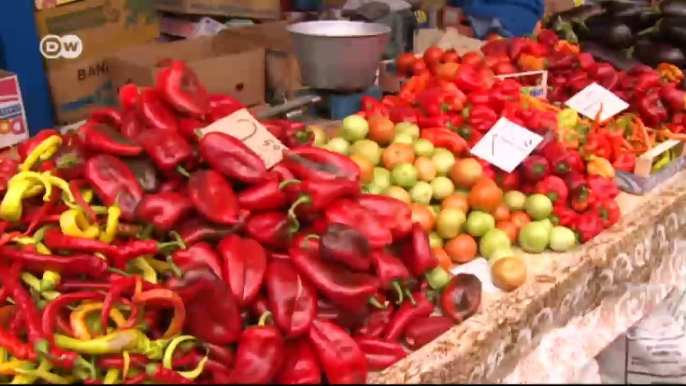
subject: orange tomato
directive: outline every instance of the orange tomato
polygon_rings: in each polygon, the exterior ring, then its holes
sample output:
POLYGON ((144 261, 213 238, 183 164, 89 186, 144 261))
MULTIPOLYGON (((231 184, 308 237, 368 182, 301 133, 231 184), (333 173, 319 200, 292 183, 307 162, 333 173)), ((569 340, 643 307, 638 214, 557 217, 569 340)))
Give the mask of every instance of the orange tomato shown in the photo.
POLYGON ((437 74, 440 78, 448 80, 451 80, 455 78, 459 65, 456 63, 452 62, 448 62, 441 65, 437 70, 437 74))
POLYGON ((508 236, 511 242, 514 243, 517 241, 519 230, 515 224, 511 221, 501 221, 496 224, 496 228, 503 230, 508 236))
POLYGON ((442 209, 449 208, 455 208, 460 210, 464 213, 467 214, 469 210, 469 205, 467 196, 463 194, 459 193, 455 193, 445 198, 442 203, 442 209))
POLYGON ((372 182, 374 177, 374 165, 365 158, 359 154, 355 154, 348 157, 357 164, 360 169, 361 175, 361 183, 364 184, 372 182))
POLYGON ((450 240, 444 245, 444 249, 453 261, 461 264, 470 262, 476 257, 478 250, 478 246, 475 239, 471 236, 467 234, 462 234, 450 240))
POLYGON ((465 158, 457 161, 453 166, 449 172, 449 177, 458 187, 467 188, 473 187, 483 176, 483 167, 475 158, 465 158))
POLYGON ((396 166, 401 163, 414 163, 415 159, 415 155, 414 151, 413 146, 408 144, 402 143, 393 143, 386 148, 383 153, 382 156, 383 163, 386 168, 390 170, 396 166))
POLYGON ((412 212, 412 221, 420 223, 420 224, 425 231, 429 232, 433 230, 435 226, 435 215, 427 206, 419 204, 414 203, 410 205, 412 212))
POLYGON ((437 173, 435 165, 430 158, 422 156, 417 158, 414 163, 414 165, 417 170, 419 175, 419 179, 423 181, 431 181, 435 178, 437 173))
POLYGON ((502 203, 494 210, 493 215, 496 222, 503 221, 508 221, 510 218, 510 210, 509 208, 506 204, 502 203))
POLYGON ((531 220, 528 214, 522 211, 518 211, 513 213, 510 215, 510 221, 516 226, 518 231, 519 231, 527 224, 531 222, 531 220))
POLYGON ((439 266, 449 272, 452 267, 453 267, 453 263, 450 257, 444 249, 439 247, 434 247, 436 248, 432 248, 432 251, 435 256, 438 260, 439 264, 439 266))
POLYGON ((374 117, 369 122, 369 129, 367 137, 372 140, 382 145, 390 143, 395 137, 395 125, 390 119, 383 117, 374 117))
POLYGON ((464 54, 461 59, 462 64, 474 65, 478 65, 481 64, 483 59, 481 54, 478 53, 473 51, 471 51, 464 54))
POLYGON ((502 190, 497 185, 494 181, 489 178, 483 178, 473 186, 469 195, 469 201, 470 207, 482 210, 489 213, 493 212, 502 202, 503 194, 502 190))

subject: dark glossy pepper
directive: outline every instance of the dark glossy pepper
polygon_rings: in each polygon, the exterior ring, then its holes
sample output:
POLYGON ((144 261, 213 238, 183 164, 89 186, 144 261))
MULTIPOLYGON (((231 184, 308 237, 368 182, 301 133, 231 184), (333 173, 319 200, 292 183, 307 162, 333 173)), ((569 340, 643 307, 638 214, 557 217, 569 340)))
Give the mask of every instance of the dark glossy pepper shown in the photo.
POLYGON ((391 243, 393 238, 390 229, 384 228, 383 223, 363 207, 354 201, 349 199, 339 199, 331 204, 325 209, 324 216, 326 220, 329 224, 336 223, 344 224, 358 229, 368 239, 371 248, 381 248, 391 243))
POLYGON ((85 176, 87 181, 94 190, 105 205, 112 206, 117 202, 122 211, 122 218, 129 221, 135 220, 135 210, 143 196, 143 192, 142 187, 129 167, 119 159, 109 154, 100 154, 90 158, 86 163, 85 168, 85 176))
POLYGON ((284 156, 282 162, 294 176, 300 180, 328 180, 338 178, 349 179, 355 181, 359 181, 360 177, 360 171, 358 166, 354 162, 344 155, 311 146, 306 146, 288 151, 284 150, 284 156))
POLYGON ((404 342, 411 350, 417 350, 436 339, 455 325, 455 323, 452 318, 441 316, 427 316, 429 317, 419 318, 409 323, 406 327, 404 333, 404 342))
POLYGON ((264 181, 267 175, 267 170, 265 164, 257 154, 238 139, 221 132, 211 132, 203 135, 199 141, 199 150, 202 157, 215 170, 233 179, 252 184, 258 183, 264 181))
POLYGON ((187 271, 196 268, 205 266, 210 268, 218 277, 224 277, 223 272, 223 263, 220 257, 208 243, 204 242, 198 242, 185 249, 180 249, 174 252, 171 257, 174 264, 183 271, 187 271))
POLYGON ((237 199, 231 185, 222 174, 213 170, 200 170, 191 174, 188 186, 190 200, 198 211, 200 213, 211 222, 223 225, 233 225, 238 223, 241 218, 241 212, 239 208, 237 199))
POLYGON ((152 193, 158 191, 161 183, 156 170, 155 166, 148 157, 126 157, 121 160, 127 165, 141 185, 144 193, 152 193))
POLYGON ((349 268, 356 271, 365 272, 369 271, 371 262, 370 253, 370 246, 368 241, 365 236, 354 228, 348 225, 339 223, 330 223, 319 241, 319 249, 322 260, 344 264, 349 268))

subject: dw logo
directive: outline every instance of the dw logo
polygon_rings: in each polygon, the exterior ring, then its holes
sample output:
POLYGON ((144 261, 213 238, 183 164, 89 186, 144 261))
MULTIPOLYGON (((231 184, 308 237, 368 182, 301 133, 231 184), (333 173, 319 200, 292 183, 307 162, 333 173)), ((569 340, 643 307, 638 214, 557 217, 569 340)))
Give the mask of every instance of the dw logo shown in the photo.
POLYGON ((46 35, 40 42, 40 46, 39 48, 42 55, 47 59, 60 59, 58 58, 73 59, 79 57, 83 50, 83 45, 81 39, 75 35, 66 35, 61 37, 56 35, 46 35))

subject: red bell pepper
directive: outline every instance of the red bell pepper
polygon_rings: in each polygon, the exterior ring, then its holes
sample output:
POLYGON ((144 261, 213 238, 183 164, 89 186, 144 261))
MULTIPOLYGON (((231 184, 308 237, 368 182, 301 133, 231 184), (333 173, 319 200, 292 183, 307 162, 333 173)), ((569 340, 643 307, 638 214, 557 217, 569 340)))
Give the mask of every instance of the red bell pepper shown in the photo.
POLYGON ((122 115, 119 110, 111 108, 101 108, 91 111, 89 117, 89 121, 97 123, 106 125, 115 129, 120 130, 122 123, 122 115))
POLYGON ((186 245, 193 245, 201 241, 218 242, 227 235, 236 232, 238 229, 238 225, 225 226, 213 224, 205 220, 199 216, 194 216, 181 221, 177 226, 175 230, 186 245))
POLYGON ((607 63, 597 63, 593 77, 598 83, 600 85, 609 90, 613 90, 616 86, 619 80, 619 75, 617 71, 611 64, 607 63))
POLYGON ((461 65, 457 71, 454 81, 457 86, 457 88, 467 93, 474 91, 479 90, 484 88, 484 81, 474 67, 469 65, 461 65))
POLYGON ((364 272, 368 272, 371 264, 369 242, 361 232, 351 226, 339 223, 332 223, 327 226, 326 230, 321 236, 319 242, 319 248, 321 259, 325 261, 342 264, 355 271, 364 272))
POLYGON ((389 109, 389 118, 392 122, 397 124, 402 122, 417 123, 417 112, 413 108, 405 106, 396 106, 389 109))
POLYGON ((274 383, 291 385, 314 384, 318 384, 322 382, 322 370, 314 350, 306 337, 300 339, 290 340, 286 342, 284 353, 284 361, 274 383))
POLYGON ((177 267, 183 271, 187 271, 201 267, 207 267, 211 269, 214 274, 223 279, 223 263, 220 257, 208 243, 204 242, 199 242, 185 249, 180 249, 174 252, 171 256, 171 260, 177 267))
MULTIPOLYGON (((317 319, 329 321, 347 330, 354 331, 362 326, 369 312, 369 308, 367 307, 356 312, 352 312, 346 311, 336 306, 329 300, 319 295, 317 309, 317 319)), ((377 308, 373 308, 375 311, 377 308)))
POLYGON ((669 83, 663 83, 660 87, 660 95, 661 99, 665 102, 673 112, 683 112, 686 108, 686 94, 684 91, 677 88, 676 85, 669 83))
POLYGON ((193 206, 185 194, 169 192, 167 193, 148 194, 143 199, 136 210, 137 217, 141 220, 152 224, 158 229, 169 230, 184 216, 192 210, 193 206))
POLYGON ((406 300, 394 315, 385 332, 383 338, 394 342, 399 339, 403 334, 408 325, 415 320, 429 316, 433 312, 435 308, 434 304, 429 301, 426 296, 419 292, 412 293, 411 299, 414 299, 415 303, 414 305, 408 298, 406 300))
POLYGON ((158 91, 152 88, 144 88, 141 93, 139 99, 139 110, 141 113, 143 120, 151 127, 166 132, 178 132, 178 121, 176 116, 172 110, 163 102, 162 97, 158 91))
POLYGON ((308 212, 318 212, 324 209, 333 202, 341 198, 348 197, 354 197, 360 193, 360 187, 358 182, 345 179, 333 179, 331 180, 316 181, 306 180, 301 182, 293 186, 291 191, 298 197, 291 207, 291 212, 293 212, 300 206, 306 206, 308 212))
POLYGON ((202 157, 215 170, 231 178, 244 182, 252 184, 262 182, 266 178, 267 170, 265 164, 257 154, 238 139, 230 135, 220 132, 211 132, 203 135, 199 141, 199 150, 202 157))
POLYGON ((423 129, 421 133, 421 138, 430 141, 436 147, 441 147, 450 151, 456 155, 460 155, 468 148, 467 143, 460 135, 448 129, 440 127, 440 128, 423 129))
POLYGON ((620 153, 613 161, 612 165, 615 170, 622 171, 630 173, 633 173, 635 169, 637 158, 635 153, 626 152, 624 153, 620 153))
POLYGON ((468 121, 470 126, 477 131, 485 133, 496 123, 499 117, 494 109, 487 105, 477 105, 472 107, 470 111, 468 121))
POLYGON ((384 228, 382 222, 371 213, 355 202, 349 199, 339 199, 328 206, 324 212, 324 217, 329 224, 338 223, 347 225, 358 229, 367 239, 371 248, 382 248, 392 242, 392 235, 390 229, 384 228))
POLYGON ((182 136, 188 140, 193 140, 197 137, 196 130, 204 128, 207 124, 197 119, 193 118, 182 118, 179 122, 178 133, 182 136))
POLYGON ((595 73, 596 61, 590 53, 582 52, 577 55, 577 61, 580 69, 587 73, 595 73))
POLYGON ((236 354, 235 362, 233 372, 231 377, 232 382, 241 383, 245 383, 266 384, 271 383, 278 373, 284 358, 284 344, 283 339, 278 329, 273 326, 265 326, 266 318, 272 316, 268 313, 261 317, 258 325, 245 330, 241 336, 236 354))
POLYGON ((570 227, 577 221, 579 214, 566 206, 566 202, 558 205, 554 206, 551 220, 553 224, 562 226, 566 227, 570 227))
POLYGON ((311 146, 305 146, 300 148, 284 151, 284 158, 281 163, 297 178, 301 180, 327 180, 339 178, 343 178, 358 181, 360 180, 360 170, 357 164, 344 155, 311 146))
POLYGON ((482 45, 480 49, 483 54, 488 57, 494 57, 502 55, 507 55, 510 43, 510 40, 506 39, 496 39, 488 41, 483 45, 482 45))
POLYGON ((307 333, 311 327, 317 312, 317 292, 310 283, 303 279, 291 262, 286 260, 272 260, 266 268, 265 285, 269 308, 273 313, 276 324, 284 333, 287 338, 293 338, 307 333))
POLYGON ((582 243, 589 241, 599 234, 604 230, 603 226, 603 222, 596 211, 591 210, 582 214, 577 218, 576 222, 572 224, 572 228, 575 232, 582 243))
POLYGON ((143 191, 140 184, 131 170, 120 159, 108 154, 100 154, 90 158, 86 163, 85 168, 85 175, 86 179, 90 185, 94 189, 98 196, 105 205, 112 206, 118 199, 118 204, 122 211, 122 218, 132 222, 135 218, 135 210, 143 196, 143 191))
POLYGON ((506 192, 519 189, 520 183, 520 173, 518 169, 513 170, 513 172, 509 173, 502 171, 498 171, 496 174, 496 182, 498 186, 506 192))
POLYGON ((377 338, 382 336, 388 327, 395 311, 394 305, 389 304, 387 308, 381 309, 376 308, 371 310, 368 317, 367 317, 364 325, 354 330, 354 336, 360 336, 373 337, 377 338))
POLYGON ((448 106, 446 103, 446 95, 439 87, 434 87, 421 92, 417 95, 416 100, 424 114, 429 117, 433 117, 440 116, 448 110, 448 106))
POLYGON ((550 166, 548 161, 544 158, 540 156, 534 155, 530 155, 523 161, 521 166, 522 174, 528 181, 533 182, 537 182, 541 180, 550 174, 550 166))
POLYGON ((181 135, 176 132, 169 132, 163 133, 156 129, 151 129, 145 131, 139 135, 137 139, 148 155, 159 169, 163 171, 171 170, 180 166, 185 162, 191 159, 193 155, 193 151, 190 145, 181 135))
POLYGON ((659 74, 655 71, 651 71, 638 75, 635 83, 632 89, 635 96, 640 97, 646 95, 650 91, 660 86, 661 82, 661 78, 659 74))
POLYGON ((465 273, 461 273, 454 276, 443 290, 440 296, 440 303, 442 312, 444 316, 451 317, 458 325, 478 311, 481 302, 482 286, 480 280, 474 275, 465 273))
POLYGON ((596 201, 596 197, 593 190, 588 187, 583 187, 576 190, 571 190, 570 188, 571 193, 570 197, 571 201, 570 203, 572 208, 573 209, 578 212, 584 212, 588 208, 596 201))
POLYGON ((434 340, 452 328, 455 324, 452 318, 441 316, 426 316, 428 317, 419 318, 409 323, 406 327, 404 333, 404 342, 411 350, 417 350, 434 340))
POLYGON ((428 235, 424 230, 419 223, 415 222, 412 226, 412 232, 411 239, 406 242, 402 252, 402 259, 411 274, 415 277, 419 277, 439 266, 438 260, 431 251, 428 235))
POLYGON ((422 115, 418 115, 417 120, 417 125, 422 129, 440 128, 449 125, 449 120, 447 115, 443 113, 440 114, 433 116, 422 115))
POLYGON ((296 122, 284 120, 283 122, 284 126, 284 135, 283 142, 286 147, 292 149, 304 146, 309 146, 313 145, 315 137, 314 133, 310 130, 301 122, 296 122))
POLYGON ((296 267, 299 273, 310 282, 323 294, 337 306, 344 310, 358 312, 366 307, 378 290, 379 284, 377 279, 364 273, 354 273, 339 265, 318 260, 302 249, 295 247, 291 247, 289 253, 291 257, 291 261, 296 267))
POLYGON ((122 115, 121 126, 120 131, 123 136, 132 142, 138 144, 138 137, 144 132, 148 129, 143 122, 137 110, 132 109, 130 110, 125 110, 122 115))
POLYGON ((140 91, 137 85, 131 83, 127 83, 119 88, 119 101, 123 110, 128 110, 135 109, 138 102, 140 91))
POLYGON ((82 126, 81 132, 85 134, 84 142, 87 148, 93 152, 109 154, 119 156, 135 156, 142 153, 143 148, 127 139, 119 132, 104 124, 92 123, 87 123, 82 126))
POLYGON ((239 222, 243 213, 239 208, 237 199, 230 183, 226 180, 222 174, 213 170, 200 170, 191 174, 188 185, 188 194, 191 201, 200 214, 213 223, 224 225, 233 225, 239 222))
POLYGON ((388 112, 386 106, 376 99, 372 97, 368 96, 363 96, 361 100, 361 110, 365 113, 365 117, 368 119, 379 116, 386 117, 388 116, 388 112))
POLYGON ((399 343, 378 338, 368 337, 357 337, 353 339, 364 353, 366 358, 368 371, 381 371, 394 364, 407 356, 407 351, 399 343))
POLYGON ((668 118, 669 114, 667 110, 663 105, 660 99, 659 93, 650 93, 637 99, 636 102, 640 116, 647 126, 652 127, 659 127, 668 118))
POLYGON ((356 202, 362 207, 375 216, 381 222, 383 227, 390 229, 394 241, 398 241, 403 239, 411 233, 412 225, 412 214, 410 206, 403 202, 393 197, 368 194, 363 194, 357 197, 356 202))
POLYGON ((298 231, 295 227, 290 217, 286 213, 280 212, 264 212, 262 213, 254 213, 249 216, 245 222, 244 231, 247 236, 258 241, 260 244, 282 250, 286 249, 291 240, 291 235, 298 231))
POLYGON ((613 199, 617 197, 620 192, 613 179, 600 176, 589 176, 587 179, 588 187, 592 190, 595 197, 600 200, 609 199, 613 199))
POLYGON ((312 327, 309 332, 309 340, 316 353, 325 373, 327 379, 330 384, 361 384, 366 383, 368 371, 365 355, 353 338, 344 330, 335 324, 321 319, 315 319, 312 327))
POLYGON ((295 235, 292 240, 292 244, 316 256, 320 256, 320 239, 318 235, 304 231, 305 232, 300 232, 295 235))
POLYGON ((209 109, 205 120, 209 123, 214 122, 230 115, 239 110, 244 108, 243 104, 236 99, 226 94, 213 94, 209 96, 209 109))
POLYGON ((239 205, 243 209, 251 211, 265 211, 276 210, 284 207, 287 202, 286 195, 280 187, 279 181, 276 176, 271 176, 265 181, 259 184, 248 187, 239 193, 237 197, 239 205))
POLYGON ((222 256, 224 263, 224 280, 228 285, 233 295, 239 306, 244 307, 250 304, 257 296, 264 280, 267 264, 267 257, 266 252, 262 246, 256 241, 251 239, 242 238, 238 235, 232 234, 224 238, 218 245, 218 252, 222 256))
POLYGON ((180 112, 198 118, 202 118, 206 113, 209 107, 208 94, 206 89, 193 70, 191 70, 182 60, 172 60, 169 67, 161 70, 157 73, 155 85, 159 93, 166 102, 180 112))
POLYGON ((550 199, 553 204, 562 204, 566 203, 569 194, 569 190, 565 183, 563 179, 557 176, 549 175, 537 183, 536 188, 536 193, 546 195, 550 199))
POLYGON ((608 228, 612 226, 618 222, 621 216, 621 211, 619 206, 614 199, 608 198, 596 200, 590 208, 597 213, 601 220, 602 225, 604 228, 608 228))

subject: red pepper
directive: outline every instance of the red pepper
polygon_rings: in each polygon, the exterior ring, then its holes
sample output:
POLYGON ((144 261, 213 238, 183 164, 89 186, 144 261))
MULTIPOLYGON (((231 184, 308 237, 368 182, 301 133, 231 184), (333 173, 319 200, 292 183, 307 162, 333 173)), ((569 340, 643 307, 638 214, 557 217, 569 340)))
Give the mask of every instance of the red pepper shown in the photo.
POLYGON ((261 317, 258 325, 247 329, 242 334, 237 348, 235 363, 232 375, 232 382, 239 383, 267 384, 272 382, 278 373, 284 358, 284 344, 283 339, 278 329, 272 326, 265 326, 266 318, 272 316, 268 313, 261 317))
POLYGON ((603 222, 596 211, 591 210, 580 215, 572 226, 572 228, 576 233, 581 242, 584 243, 592 239, 603 231, 603 222))
POLYGON ((392 122, 397 124, 402 122, 417 123, 417 112, 413 108, 405 106, 396 106, 389 109, 389 118, 392 122))
MULTIPOLYGON (((11 355, 19 360, 36 361, 36 354, 32 346, 25 343, 15 335, 14 335, 4 328, 0 326, 0 345, 11 355)), ((14 320, 18 319, 16 316, 14 320)))
POLYGON ((48 255, 16 249, 8 246, 2 246, 0 250, 4 258, 23 264, 26 269, 32 272, 43 272, 47 270, 53 271, 61 274, 64 276, 73 276, 86 275, 90 277, 101 277, 105 275, 109 267, 106 261, 93 255, 83 255, 79 254, 71 255, 48 255))
POLYGON ((505 192, 519 189, 520 183, 520 172, 516 168, 513 172, 509 173, 502 171, 498 171, 496 175, 496 181, 499 187, 505 191, 505 192))
POLYGON ((407 356, 407 352, 402 345, 396 342, 370 337, 356 337, 355 340, 359 347, 364 353, 366 358, 368 371, 381 371, 394 364, 407 356))
POLYGON ((364 272, 369 271, 371 262, 370 255, 370 248, 369 243, 363 234, 353 227, 339 223, 332 223, 327 226, 327 228, 320 238, 318 248, 322 260, 335 263, 340 263, 355 271, 364 272))
POLYGON ((467 97, 468 102, 473 106, 481 104, 487 105, 491 103, 491 93, 487 90, 478 90, 468 94, 467 97))
POLYGON ((612 164, 612 165, 615 170, 627 172, 629 173, 633 173, 635 169, 637 158, 635 153, 625 152, 627 153, 622 153, 617 156, 612 164))
POLYGON ((207 116, 207 121, 211 123, 220 119, 228 116, 239 110, 244 108, 243 104, 236 99, 226 94, 214 94, 209 96, 209 103, 210 107, 207 116))
POLYGON ((368 372, 366 359, 363 352, 355 341, 347 332, 337 325, 327 321, 316 318, 309 332, 309 340, 321 364, 327 379, 330 384, 361 384, 366 383, 368 372))
POLYGON ((484 133, 488 131, 495 124, 499 118, 498 114, 496 113, 494 109, 487 105, 477 105, 472 107, 469 115, 468 122, 471 127, 476 130, 484 133))
POLYGON ((419 115, 417 118, 417 125, 422 129, 427 129, 447 126, 449 122, 448 123, 447 117, 444 113, 440 115, 432 116, 419 115))
POLYGON ((550 168, 549 163, 544 157, 533 155, 529 155, 522 163, 522 173, 525 178, 531 182, 537 182, 541 180, 550 174, 550 168))
POLYGON ((106 205, 111 206, 117 202, 122 211, 122 218, 129 221, 135 220, 135 210, 143 196, 143 191, 141 186, 134 174, 120 159, 108 154, 100 154, 90 158, 86 163, 85 168, 85 177, 89 184, 95 191, 102 202, 106 205))
POLYGON ((252 184, 258 183, 264 181, 267 174, 267 170, 265 164, 257 154, 238 139, 221 132, 211 132, 203 135, 199 141, 199 150, 202 157, 215 170, 222 173, 231 178, 244 182, 252 184))
POLYGON ((186 249, 181 249, 174 252, 171 257, 174 264, 183 271, 187 271, 196 268, 205 266, 210 268, 218 277, 224 277, 223 272, 223 262, 219 256, 210 245, 205 242, 199 242, 199 243, 192 245, 186 249))
POLYGON ((478 90, 483 89, 484 85, 484 81, 483 80, 473 66, 465 65, 461 65, 458 69, 454 80, 457 87, 459 89, 466 93, 478 90))
MULTIPOLYGON (((346 311, 336 306, 331 302, 322 296, 319 296, 317 306, 317 318, 323 320, 329 321, 345 329, 352 331, 361 327, 369 313, 369 308, 367 307, 356 312, 352 312, 346 311)), ((375 311, 378 308, 374 308, 375 311)))
POLYGON ((663 83, 660 88, 660 96, 664 102, 668 105, 673 112, 680 112, 686 109, 686 94, 684 91, 677 88, 676 85, 669 83, 663 83))
POLYGON ((118 246, 115 264, 119 269, 125 269, 127 262, 135 258, 146 255, 155 255, 159 253, 167 254, 172 252, 180 246, 180 243, 176 241, 170 242, 160 243, 155 240, 129 240, 129 241, 122 243, 118 246))
POLYGON ((300 122, 284 121, 285 126, 284 131, 284 137, 283 142, 285 146, 291 149, 300 147, 313 145, 315 137, 313 132, 307 128, 304 124, 300 122))
POLYGON ((312 234, 308 232, 299 232, 294 236, 292 240, 292 244, 316 256, 320 255, 320 239, 316 234, 312 234))
POLYGON ((426 317, 417 319, 408 324, 405 329, 404 336, 404 342, 411 350, 417 350, 434 340, 452 328, 455 324, 452 318, 441 316, 428 316, 426 317))
POLYGON ((571 173, 565 178, 565 182, 571 193, 575 192, 581 189, 589 187, 588 180, 582 173, 578 173, 574 172, 576 173, 571 173))
POLYGON ((561 204, 566 203, 569 194, 569 190, 566 185, 564 180, 557 176, 549 175, 537 183, 536 188, 536 193, 542 194, 547 196, 551 201, 554 205, 559 203, 561 204))
POLYGON ((413 304, 408 298, 401 306, 393 317, 384 334, 384 338, 391 341, 397 341, 403 334, 408 325, 415 320, 429 316, 434 310, 435 306, 426 297, 426 296, 418 292, 416 292, 411 295, 416 304, 413 304))
POLYGON ((570 196, 571 200, 571 206, 575 211, 580 212, 584 212, 588 208, 595 202, 596 198, 594 192, 591 188, 583 187, 576 190, 571 190, 570 188, 571 194, 570 196))
POLYGON ((273 120, 269 121, 263 121, 261 122, 265 127, 274 137, 283 142, 285 137, 285 126, 282 122, 282 120, 273 120))
POLYGON ((287 204, 286 196, 281 188, 278 178, 274 176, 267 179, 267 180, 259 184, 251 186, 239 193, 237 197, 239 206, 243 209, 251 211, 264 211, 275 210, 283 208, 287 204))
POLYGON ((135 156, 141 154, 143 150, 142 147, 130 141, 119 132, 104 124, 86 122, 83 127, 82 131, 85 135, 84 142, 88 149, 95 152, 109 154, 119 156, 135 156))
POLYGON ((262 213, 254 213, 249 216, 245 222, 244 233, 249 237, 258 241, 260 244, 282 250, 286 249, 290 242, 292 234, 298 231, 287 214, 282 212, 264 212, 262 213))
POLYGON ((92 111, 89 116, 89 121, 106 125, 110 127, 116 128, 118 131, 122 125, 122 116, 119 110, 108 108, 100 108, 92 111))
POLYGON ((333 202, 341 198, 348 197, 354 197, 360 193, 360 186, 358 182, 344 179, 331 179, 333 180, 315 181, 305 180, 294 186, 294 191, 298 193, 298 198, 291 208, 293 212, 298 206, 302 205, 307 206, 308 210, 317 212, 323 210, 333 202))
POLYGON ((139 89, 137 85, 131 83, 127 83, 119 88, 119 101, 124 111, 136 108, 139 96, 139 89))
POLYGON ((56 250, 70 251, 84 253, 101 253, 110 258, 114 258, 117 254, 117 247, 101 241, 93 239, 87 239, 65 235, 58 229, 50 229, 45 232, 43 241, 49 249, 56 250))
POLYGON ((566 227, 570 227, 577 221, 579 214, 566 206, 566 202, 558 205, 554 206, 552 216, 552 220, 554 224, 566 227))
POLYGON ((178 234, 186 245, 193 245, 201 241, 219 241, 229 234, 236 232, 240 224, 229 226, 222 226, 210 223, 199 217, 194 216, 186 220, 182 220, 176 228, 178 234))
POLYGON ((200 170, 191 174, 188 186, 188 192, 190 200, 198 211, 200 213, 211 222, 224 225, 232 225, 236 224, 240 221, 242 212, 239 208, 237 199, 231 185, 222 174, 213 170, 200 170))
POLYGON ((299 385, 306 384, 319 384, 322 380, 322 370, 314 350, 306 337, 301 339, 291 340, 286 343, 284 353, 284 361, 274 383, 283 384, 299 385))
POLYGON ((592 133, 587 136, 587 143, 583 146, 582 151, 586 156, 594 155, 598 157, 610 159, 612 155, 612 147, 610 142, 608 138, 602 134, 598 134, 592 133))
POLYGON ((393 197, 368 194, 361 194, 356 200, 358 204, 379 219, 383 227, 390 229, 394 241, 402 240, 411 233, 411 222, 412 213, 409 205, 393 197))
POLYGON ((660 86, 661 82, 661 77, 656 71, 652 71, 641 74, 637 76, 636 82, 632 89, 632 90, 637 97, 640 97, 646 94, 650 91, 660 86))
POLYGON ((434 268, 438 267, 438 260, 433 254, 430 247, 428 235, 423 229, 420 224, 415 222, 412 226, 412 236, 403 249, 402 258, 409 271, 415 278, 423 275, 434 268))
POLYGON ((618 222, 621 216, 621 211, 619 206, 614 199, 608 198, 596 200, 590 208, 597 213, 601 220, 601 222, 604 228, 608 228, 612 226, 618 222))
POLYGON ((612 65, 608 63, 597 63, 594 74, 593 75, 596 81, 602 86, 609 90, 613 90, 617 84, 619 80, 619 75, 612 65))
POLYGON ((443 290, 440 297, 440 302, 442 313, 446 316, 451 317, 458 325, 478 311, 481 302, 482 286, 478 278, 471 274, 461 273, 454 276, 443 290))
POLYGON ((156 77, 156 87, 160 94, 168 104, 172 106, 179 112, 199 118, 203 117, 207 111, 209 106, 208 95, 207 91, 193 70, 191 70, 182 60, 172 60, 169 67, 159 71, 156 77))
POLYGON ((19 162, 13 159, 7 158, 0 159, 0 192, 7 190, 7 185, 9 181, 18 171, 19 166, 19 162))
POLYGON ((503 55, 507 55, 509 49, 510 43, 510 39, 494 39, 486 42, 480 49, 483 54, 488 57, 499 57, 503 55))
POLYGON ((353 201, 348 199, 339 199, 328 206, 324 212, 324 217, 329 224, 336 223, 344 224, 358 229, 368 239, 371 248, 382 248, 392 242, 392 235, 390 230, 383 227, 382 222, 360 205, 353 201))
POLYGON ((193 382, 182 375, 178 372, 174 370, 165 368, 162 364, 156 363, 151 363, 146 366, 146 373, 149 379, 157 383, 168 384, 193 384, 193 382))
POLYGON ((596 198, 600 200, 609 199, 613 199, 617 197, 620 192, 613 179, 600 176, 589 176, 587 179, 588 187, 592 190, 593 194, 596 198))
POLYGON ((166 193, 149 194, 145 196, 136 210, 137 217, 141 220, 152 224, 158 229, 163 229, 167 230, 173 228, 178 221, 192 210, 193 206, 185 194, 170 192, 166 193))
POLYGON ((134 143, 138 144, 138 137, 144 132, 148 129, 140 117, 138 111, 134 109, 129 110, 125 110, 122 115, 120 133, 126 138, 130 141, 134 143))
POLYGON ((644 96, 637 99, 637 107, 643 121, 650 127, 659 127, 663 122, 667 120, 669 113, 663 105, 660 99, 659 93, 655 92, 656 93, 649 93, 644 96))
POLYGON ((364 309, 374 294, 378 291, 379 283, 374 277, 361 273, 354 273, 339 265, 318 260, 302 249, 295 247, 291 247, 289 252, 292 262, 300 273, 331 301, 342 309, 354 312, 364 309))
POLYGON ((410 279, 410 274, 407 268, 400 259, 382 250, 376 250, 371 253, 372 261, 374 266, 375 272, 381 283, 381 287, 385 289, 393 288, 396 291, 398 299, 398 303, 402 303, 404 295, 402 285, 403 281, 410 279))
POLYGON ((395 311, 394 305, 390 304, 384 309, 373 309, 367 318, 364 326, 356 329, 354 335, 357 336, 376 337, 377 338, 382 336, 387 328, 395 311))
POLYGON ((596 61, 590 53, 582 52, 577 55, 577 59, 579 67, 582 70, 586 73, 595 73, 596 65, 596 61))
POLYGON ((177 118, 173 111, 164 103, 160 94, 157 90, 150 88, 144 88, 141 93, 139 99, 139 110, 141 113, 143 119, 149 127, 160 130, 164 132, 178 132, 178 123, 177 118))
POLYGON ((460 155, 468 148, 467 143, 459 134, 444 128, 422 129, 421 138, 430 141, 436 147, 444 148, 456 155, 460 155))
POLYGON ((241 307, 247 306, 256 298, 263 283, 267 264, 267 256, 263 247, 255 240, 242 238, 238 235, 232 234, 223 239, 218 246, 218 250, 224 261, 224 280, 228 285, 234 298, 241 307))
POLYGON ((368 96, 363 96, 361 100, 361 111, 365 113, 366 118, 368 119, 379 116, 383 116, 384 117, 388 116, 387 110, 383 104, 375 98, 368 96))
MULTIPOLYGON (((28 156, 40 143, 49 138, 55 135, 57 136, 61 136, 57 130, 51 129, 43 129, 37 134, 21 142, 17 146, 17 152, 20 158, 20 161, 25 161, 28 156)), ((8 160, 13 158, 3 158, 8 160)))
POLYGON ((360 180, 360 170, 357 164, 344 155, 311 146, 305 146, 300 148, 284 151, 284 158, 281 163, 297 178, 301 180, 328 180, 338 178, 343 178, 358 181, 360 180))
POLYGON ((193 154, 193 151, 190 145, 181 135, 176 132, 161 132, 155 129, 150 129, 142 133, 138 136, 138 140, 148 155, 159 169, 163 171, 175 169, 183 163, 191 159, 193 154))
POLYGON ((284 260, 272 260, 267 267, 265 278, 265 287, 267 295, 269 308, 273 313, 277 325, 288 339, 307 333, 316 317, 317 309, 317 293, 310 283, 303 279, 291 262, 284 260))

